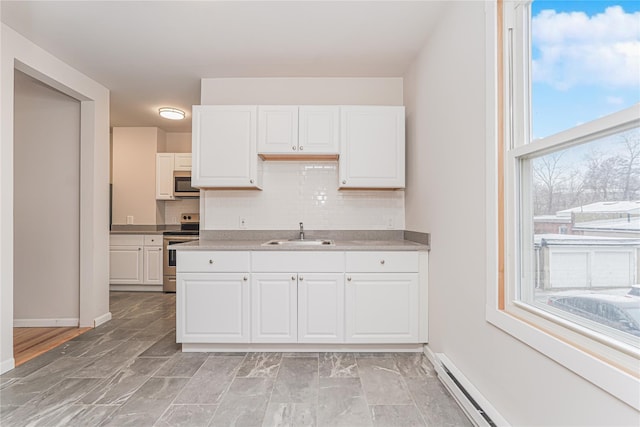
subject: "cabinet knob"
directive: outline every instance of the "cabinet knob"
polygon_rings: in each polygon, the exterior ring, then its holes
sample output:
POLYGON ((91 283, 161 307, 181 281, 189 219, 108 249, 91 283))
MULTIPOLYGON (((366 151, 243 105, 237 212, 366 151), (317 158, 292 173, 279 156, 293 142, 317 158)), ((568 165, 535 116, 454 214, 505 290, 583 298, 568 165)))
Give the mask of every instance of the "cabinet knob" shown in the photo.
POLYGON ((213 264, 213 260, 211 258, 209 261, 209 264, 213 264))
POLYGON ((243 281, 247 281, 248 280, 247 276, 244 276, 243 279, 243 281))
POLYGON ((385 264, 385 260, 383 259, 384 260, 380 260, 380 264, 383 265, 385 264))
POLYGON ((299 149, 301 151, 303 151, 303 146, 300 146, 299 149))
POLYGON ((158 251, 162 251, 162 248, 158 248, 158 251))
POLYGON ((343 179, 342 184, 346 184, 346 180, 344 180, 343 179))
POLYGON ((138 251, 141 251, 143 249, 139 247, 138 246, 138 251))
POLYGON ((350 281, 353 279, 351 277, 347 277, 347 281, 351 282, 350 281))
POLYGON ((253 184, 254 182, 254 180, 252 179, 250 179, 250 183, 253 184))
POLYGON ((295 151, 296 151, 296 146, 292 146, 292 150, 295 151))
POLYGON ((300 276, 299 279, 301 281, 305 280, 304 279, 303 276, 300 276))
POLYGON ((295 281, 296 279, 295 275, 294 277, 293 275, 291 278, 292 281, 295 281))

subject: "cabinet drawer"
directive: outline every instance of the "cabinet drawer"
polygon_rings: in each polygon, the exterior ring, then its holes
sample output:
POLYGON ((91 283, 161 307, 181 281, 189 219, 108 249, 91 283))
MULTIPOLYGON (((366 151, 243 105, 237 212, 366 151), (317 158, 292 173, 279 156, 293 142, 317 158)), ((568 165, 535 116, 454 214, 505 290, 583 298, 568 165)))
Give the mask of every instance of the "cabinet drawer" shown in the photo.
POLYGON ((163 236, 161 235, 144 235, 144 245, 147 246, 162 246, 163 242, 163 236))
POLYGON ((351 273, 358 272, 419 272, 418 252, 397 252, 372 251, 368 252, 346 252, 346 271, 351 273))
POLYGON ((248 272, 250 267, 250 260, 249 252, 206 251, 177 251, 177 257, 176 272, 248 272))
POLYGON ((309 251, 257 251, 253 253, 251 266, 253 271, 262 272, 344 272, 344 252, 336 251, 327 252, 309 251))
POLYGON ((110 246, 143 246, 145 241, 144 239, 145 235, 133 234, 117 234, 113 235, 110 235, 110 246))

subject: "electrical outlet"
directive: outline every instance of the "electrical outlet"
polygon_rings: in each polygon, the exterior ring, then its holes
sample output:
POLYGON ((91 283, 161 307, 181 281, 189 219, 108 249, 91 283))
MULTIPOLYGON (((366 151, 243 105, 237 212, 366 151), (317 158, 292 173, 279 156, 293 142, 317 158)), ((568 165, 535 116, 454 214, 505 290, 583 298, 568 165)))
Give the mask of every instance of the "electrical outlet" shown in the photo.
POLYGON ((133 224, 134 222, 134 216, 130 215, 129 214, 126 218, 126 223, 129 224, 133 224))
POLYGON ((247 227, 247 221, 245 217, 241 216, 239 218, 239 227, 242 229, 246 229, 247 227))
POLYGON ((394 222, 393 217, 389 217, 387 220, 387 228, 389 229, 393 229, 394 227, 394 222))

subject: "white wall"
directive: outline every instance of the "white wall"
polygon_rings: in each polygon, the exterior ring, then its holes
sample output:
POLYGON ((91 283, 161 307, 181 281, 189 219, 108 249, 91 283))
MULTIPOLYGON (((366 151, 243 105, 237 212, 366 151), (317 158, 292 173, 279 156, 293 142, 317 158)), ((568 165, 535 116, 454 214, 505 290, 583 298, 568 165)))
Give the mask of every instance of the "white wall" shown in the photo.
POLYGON ((249 105, 260 104, 267 105, 271 104, 278 105, 346 105, 350 104, 359 105, 403 105, 402 78, 203 78, 201 82, 201 104, 228 104, 249 105))
POLYGON ((21 36, 3 23, 0 32, 0 121, 1 125, 0 134, 0 373, 13 368, 13 288, 14 284, 13 263, 13 245, 15 236, 13 230, 13 193, 14 173, 13 160, 14 138, 13 123, 14 85, 14 69, 16 68, 81 101, 80 168, 80 326, 91 326, 109 319, 108 255, 109 239, 109 93, 107 89, 67 65, 21 36))
POLYGON ((166 152, 171 153, 191 153, 191 143, 192 137, 191 132, 166 132, 166 152))
POLYGON ((487 102, 485 64, 485 12, 483 2, 454 2, 405 76, 405 103, 408 119, 408 171, 406 197, 406 229, 431 233, 431 248, 429 264, 429 346, 433 352, 444 353, 511 424, 520 426, 637 425, 640 416, 636 411, 579 376, 488 323, 485 319, 487 279, 486 249, 489 237, 486 232, 485 157, 489 142, 485 140, 487 102))
POLYGON ((156 153, 166 151, 166 135, 164 131, 155 127, 116 127, 112 129, 113 135, 112 151, 113 155, 113 179, 112 224, 126 225, 130 216, 132 220, 129 224, 144 225, 164 224, 164 203, 156 200, 156 153))
MULTIPOLYGON (((235 191, 209 190, 204 192, 201 216, 202 229, 239 229, 239 217, 247 218, 247 229, 297 229, 299 221, 303 221, 308 229, 404 229, 404 191, 348 191, 338 192, 337 162, 281 162, 265 161, 264 166, 263 191, 235 191)), ((201 104, 265 105, 403 105, 402 78, 202 78, 201 104)))
POLYGON ((80 129, 80 102, 37 81, 20 72, 15 73, 14 125, 14 234, 20 238, 14 240, 14 321, 21 326, 77 326, 79 318, 79 253, 80 129))

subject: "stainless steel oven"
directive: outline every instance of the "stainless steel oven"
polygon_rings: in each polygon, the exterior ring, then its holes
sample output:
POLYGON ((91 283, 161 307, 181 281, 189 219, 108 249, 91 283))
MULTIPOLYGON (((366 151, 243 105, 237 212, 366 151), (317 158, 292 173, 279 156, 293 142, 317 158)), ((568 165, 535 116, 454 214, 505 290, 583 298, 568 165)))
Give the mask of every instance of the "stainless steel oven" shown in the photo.
POLYGON ((174 231, 165 231, 163 234, 163 247, 164 251, 163 272, 163 292, 176 292, 176 251, 167 249, 169 245, 183 243, 193 241, 199 239, 199 214, 181 214, 181 229, 174 231))

